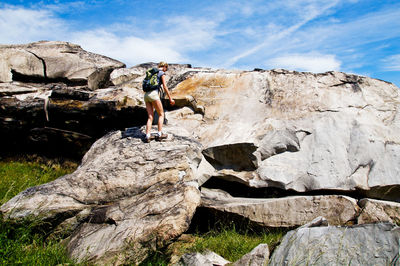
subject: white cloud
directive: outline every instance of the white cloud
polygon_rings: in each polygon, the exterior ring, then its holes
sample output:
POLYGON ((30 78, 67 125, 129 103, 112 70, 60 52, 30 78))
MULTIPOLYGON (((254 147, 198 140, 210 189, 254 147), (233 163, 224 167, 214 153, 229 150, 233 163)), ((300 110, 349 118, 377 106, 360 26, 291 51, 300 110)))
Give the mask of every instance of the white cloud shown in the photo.
POLYGON ((166 30, 158 33, 157 34, 160 43, 164 45, 167 44, 175 47, 175 49, 183 51, 190 51, 207 48, 214 42, 216 34, 216 28, 219 23, 213 20, 200 19, 202 18, 195 19, 185 16, 176 17, 170 18, 166 20, 166 30))
POLYGON ((386 58, 381 61, 385 64, 384 69, 390 71, 400 71, 400 54, 398 54, 386 58))
MULTIPOLYGON (((186 17, 177 17, 167 21, 168 27, 163 31, 157 33, 150 31, 145 37, 139 37, 132 33, 125 35, 114 33, 115 29, 113 25, 103 28, 99 28, 87 31, 72 31, 68 26, 67 22, 55 16, 54 9, 38 10, 33 10, 9 6, 0 10, 0 43, 5 44, 10 44, 27 43, 42 40, 52 40, 67 41, 81 45, 85 50, 108 56, 121 61, 130 66, 140 63, 152 61, 182 62, 189 61, 183 54, 188 51, 191 51, 208 47, 214 40, 213 22, 202 20, 193 21, 186 17)), ((125 27, 129 29, 130 25, 121 25, 125 27)))
POLYGON ((71 41, 81 45, 84 50, 104 55, 118 60, 124 63, 129 67, 140 63, 149 62, 167 61, 168 62, 180 62, 184 60, 183 56, 172 47, 167 46, 154 39, 144 39, 133 36, 123 37, 116 36, 115 34, 102 30, 97 30, 93 31, 81 32, 74 34, 71 41))
POLYGON ((54 40, 62 37, 66 31, 66 26, 64 22, 54 17, 50 11, 44 10, 32 10, 21 8, 6 7, 6 8, 0 10, 0 43, 7 44, 13 44, 30 42, 35 41, 52 39, 54 40))
POLYGON ((282 68, 292 70, 304 71, 317 73, 335 70, 340 70, 341 62, 336 59, 334 55, 322 55, 317 53, 313 54, 295 54, 278 57, 272 58, 266 64, 272 68, 282 68))
MULTIPOLYGON (((74 33, 71 41, 79 44, 86 50, 108 56, 124 62, 128 67, 140 63, 152 61, 154 62, 163 61, 174 63, 185 63, 191 60, 184 55, 188 52, 206 49, 214 42, 215 33, 214 29, 216 25, 213 21, 200 19, 196 20, 192 20, 187 17, 184 16, 180 17, 176 17, 165 20, 165 29, 158 32, 149 31, 146 36, 140 37, 135 35, 119 36, 113 32, 114 26, 90 31, 74 33)), ((140 32, 136 35, 145 35, 140 32)))

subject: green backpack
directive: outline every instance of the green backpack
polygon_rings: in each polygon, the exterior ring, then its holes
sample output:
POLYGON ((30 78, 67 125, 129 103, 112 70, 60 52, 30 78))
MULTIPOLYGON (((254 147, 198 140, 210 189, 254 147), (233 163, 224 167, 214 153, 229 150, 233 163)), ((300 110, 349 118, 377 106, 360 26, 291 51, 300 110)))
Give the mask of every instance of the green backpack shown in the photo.
POLYGON ((151 68, 146 71, 146 75, 143 81, 142 87, 143 89, 143 91, 148 92, 154 90, 159 89, 160 86, 159 81, 157 76, 159 72, 159 69, 157 68, 151 68))

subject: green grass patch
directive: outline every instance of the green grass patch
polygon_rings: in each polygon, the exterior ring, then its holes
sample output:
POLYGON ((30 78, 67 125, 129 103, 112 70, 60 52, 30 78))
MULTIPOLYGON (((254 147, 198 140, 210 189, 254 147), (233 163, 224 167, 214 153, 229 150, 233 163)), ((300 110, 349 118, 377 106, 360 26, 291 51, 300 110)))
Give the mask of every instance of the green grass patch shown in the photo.
POLYGON ((51 240, 47 241, 45 238, 45 232, 37 231, 37 223, 31 221, 18 224, 14 224, 10 222, 0 221, 0 265, 55 265, 68 263, 70 265, 75 264, 72 260, 68 258, 64 247, 60 245, 57 240, 51 240))
POLYGON ((46 183, 52 181, 61 176, 70 173, 76 169, 77 164, 71 162, 62 164, 55 161, 48 161, 37 159, 33 160, 21 159, 17 161, 4 160, 0 161, 0 205, 5 203, 20 192, 30 187, 46 183))
POLYGON ((189 251, 194 252, 202 252, 206 250, 210 250, 218 254, 228 260, 232 262, 236 261, 260 244, 263 243, 267 244, 271 248, 275 247, 280 240, 284 235, 284 230, 277 230, 263 231, 258 234, 237 231, 234 227, 229 229, 224 229, 219 232, 212 231, 204 235, 198 235, 193 247, 189 248, 189 251))
POLYGON ((270 251, 272 251, 279 243, 288 230, 282 229, 267 229, 256 231, 253 229, 249 231, 244 231, 241 229, 236 229, 234 225, 233 226, 221 228, 220 227, 211 229, 208 233, 200 232, 188 235, 184 235, 185 240, 179 239, 164 250, 155 252, 139 265, 141 266, 162 265, 168 265, 173 257, 177 258, 186 253, 198 252, 202 253, 207 250, 212 251, 232 262, 239 260, 243 256, 251 251, 260 244, 268 244, 270 251))
MULTIPOLYGON (((41 222, 33 221, 26 221, 21 223, 15 224, 9 221, 4 221, 0 215, 0 265, 56 265, 61 264, 74 265, 73 261, 69 259, 64 248, 57 239, 46 239, 48 232, 40 231, 37 228, 46 228, 41 222)), ((70 173, 76 169, 77 163, 62 163, 52 160, 44 160, 39 158, 29 159, 25 158, 16 160, 4 159, 0 161, 0 204, 3 204, 16 195, 27 188, 49 182, 63 175, 70 173)))

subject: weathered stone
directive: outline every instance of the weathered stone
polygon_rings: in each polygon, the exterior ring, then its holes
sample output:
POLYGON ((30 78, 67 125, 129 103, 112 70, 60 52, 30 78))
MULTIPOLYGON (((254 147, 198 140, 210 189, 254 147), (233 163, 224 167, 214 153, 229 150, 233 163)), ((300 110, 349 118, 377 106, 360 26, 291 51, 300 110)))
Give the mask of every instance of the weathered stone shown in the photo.
POLYGON ((204 150, 203 149, 203 154, 208 161, 217 169, 231 169, 239 171, 242 170, 255 170, 257 167, 257 158, 252 154, 256 151, 256 147, 251 143, 234 143, 232 144, 210 147, 204 150))
POLYGON ((210 251, 207 251, 203 253, 187 253, 182 256, 178 263, 174 264, 174 266, 207 266, 222 265, 220 266, 226 265, 230 263, 230 261, 228 261, 222 257, 215 253, 210 251))
POLYGON ((166 131, 169 135, 168 141, 144 143, 142 139, 144 135, 139 128, 132 128, 124 134, 119 131, 113 132, 98 140, 85 155, 79 168, 73 173, 62 177, 52 182, 25 190, 3 205, 0 210, 4 218, 17 220, 32 216, 44 219, 54 226, 59 225, 55 233, 68 231, 72 233, 66 244, 71 255, 79 260, 86 259, 98 263, 124 263, 129 262, 138 263, 146 257, 148 252, 161 247, 188 229, 191 218, 200 202, 200 194, 195 173, 202 157, 200 144, 178 135, 174 129, 166 127, 166 131))
POLYGON ((400 203, 379 200, 367 199, 363 199, 358 203, 362 209, 361 213, 357 220, 358 225, 359 224, 385 222, 400 224, 400 203))
POLYGON ((146 257, 148 252, 155 251, 184 232, 189 226, 191 217, 195 210, 199 201, 199 194, 197 188, 184 183, 162 182, 149 188, 146 192, 107 206, 95 208, 86 222, 81 225, 79 229, 74 232, 68 241, 67 247, 71 256, 80 260, 88 259, 105 264, 110 263, 114 264, 139 263, 146 257))
POLYGON ((55 84, 50 87, 39 87, 34 93, 4 97, 0 98, 0 138, 3 152, 10 151, 34 151, 45 154, 81 158, 93 142, 111 130, 118 129, 123 129, 127 127, 143 125, 147 119, 147 115, 141 93, 123 88, 98 89, 94 92, 81 89, 68 87, 61 84, 55 84))
POLYGON ((110 79, 114 86, 129 86, 129 84, 136 84, 136 86, 131 86, 134 87, 140 88, 140 86, 144 77, 144 72, 143 70, 141 71, 135 68, 133 69, 119 68, 121 69, 115 69, 110 75, 110 79))
POLYGON ((398 240, 400 236, 400 231, 398 227, 392 224, 386 223, 376 224, 360 225, 349 227, 332 227, 334 226, 322 227, 300 228, 286 234, 281 243, 272 254, 269 265, 372 265, 390 265, 398 254, 399 248, 398 240))
POLYGON ((96 89, 107 85, 110 74, 113 69, 125 67, 123 63, 107 57, 84 51, 79 45, 73 44, 66 42, 43 41, 39 42, 21 45, 0 45, 0 82, 9 82, 17 80, 40 82, 62 81, 67 83, 83 85, 88 85, 90 89, 96 89))
POLYGON ((267 227, 291 227, 300 226, 311 221, 318 216, 323 216, 328 220, 329 224, 336 225, 344 225, 353 222, 357 217, 359 210, 356 200, 345 196, 330 195, 324 196, 294 196, 281 198, 265 199, 243 198, 233 197, 224 191, 207 189, 203 187, 201 190, 202 194, 201 206, 210 209, 218 211, 224 215, 229 214, 233 214, 247 219, 257 224, 267 227))
MULTIPOLYGON (((254 180, 248 180, 243 183, 267 187, 273 187, 301 192, 326 190, 350 192, 356 191, 368 197, 399 201, 400 171, 399 143, 400 143, 399 89, 393 84, 365 77, 336 72, 317 74, 280 70, 248 72, 221 71, 196 73, 180 83, 173 90, 173 97, 193 96, 198 104, 205 107, 205 113, 201 124, 192 133, 192 137, 197 138, 206 148, 223 147, 238 143, 250 143, 257 149, 251 156, 256 156, 259 161, 254 180)), ((188 132, 192 128, 192 124, 188 122, 188 132)), ((186 120, 181 125, 185 128, 186 120)))
POLYGON ((0 97, 6 96, 10 96, 18 94, 26 94, 38 92, 38 88, 33 85, 18 82, 2 83, 0 81, 0 97))
POLYGON ((269 258, 269 248, 267 244, 259 244, 258 246, 254 248, 251 252, 245 255, 240 259, 232 264, 234 265, 232 266, 263 266, 268 264, 269 258))

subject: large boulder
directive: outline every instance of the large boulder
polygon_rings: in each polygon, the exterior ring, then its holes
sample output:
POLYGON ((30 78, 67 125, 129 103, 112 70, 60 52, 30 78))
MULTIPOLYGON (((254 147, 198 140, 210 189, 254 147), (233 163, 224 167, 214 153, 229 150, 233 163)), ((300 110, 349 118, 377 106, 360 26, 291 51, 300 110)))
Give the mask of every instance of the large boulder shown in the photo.
POLYGON ((84 50, 78 45, 66 42, 48 41, 43 41, 28 44, 16 45, 0 45, 0 82, 10 82, 18 80, 25 81, 42 82, 61 81, 72 84, 79 85, 86 85, 91 89, 95 89, 103 87, 108 84, 110 73, 115 69, 125 67, 125 64, 113 59, 100 55, 88 52, 84 50))
POLYGON ((389 223, 382 223, 380 224, 371 224, 348 227, 323 226, 319 227, 303 227, 286 234, 281 243, 275 250, 270 259, 269 265, 372 265, 399 265, 398 256, 400 231, 398 227, 389 223))
POLYGON ((356 193, 373 198, 399 201, 400 169, 399 145, 400 141, 399 90, 395 85, 379 80, 337 72, 330 72, 318 74, 279 70, 243 72, 220 71, 195 73, 177 85, 173 91, 173 97, 193 96, 199 105, 205 106, 204 118, 194 129, 187 116, 183 121, 169 119, 170 123, 185 127, 192 133, 192 137, 200 141, 207 149, 205 155, 218 172, 215 176, 224 177, 221 171, 235 170, 237 176, 245 176, 250 179, 240 181, 252 187, 272 187, 300 192, 317 191, 331 191, 335 193, 356 193), (248 158, 238 160, 233 154, 248 158), (239 174, 242 170, 247 174, 239 174))
POLYGON ((144 143, 142 131, 137 127, 124 132, 118 131, 110 133, 97 141, 86 154, 77 170, 52 182, 25 190, 3 205, 0 210, 4 218, 15 220, 31 217, 37 217, 46 221, 51 225, 49 229, 54 228, 54 232, 68 236, 67 245, 70 254, 79 260, 87 259, 97 263, 138 263, 146 257, 147 253, 161 247, 187 230, 196 208, 200 203, 200 193, 197 187, 196 171, 202 157, 200 144, 186 138, 173 128, 166 130, 170 135, 168 141, 144 143))

